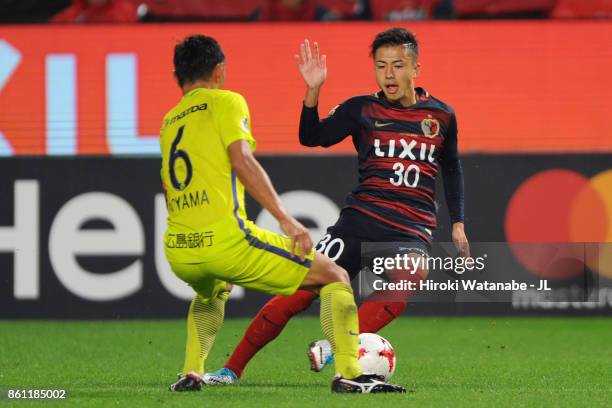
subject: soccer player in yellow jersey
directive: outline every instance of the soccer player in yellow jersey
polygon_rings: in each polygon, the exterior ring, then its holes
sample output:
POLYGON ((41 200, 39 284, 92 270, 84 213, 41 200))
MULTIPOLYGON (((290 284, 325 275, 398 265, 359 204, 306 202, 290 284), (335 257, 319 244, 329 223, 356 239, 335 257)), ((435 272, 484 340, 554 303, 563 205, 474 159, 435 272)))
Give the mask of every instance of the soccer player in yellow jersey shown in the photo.
POLYGON ((266 173, 254 157, 255 141, 251 133, 251 123, 246 100, 237 93, 222 89, 226 77, 224 53, 214 38, 197 35, 186 38, 174 48, 175 76, 184 96, 165 116, 160 135, 162 163, 161 171, 168 211, 168 225, 164 240, 166 255, 174 273, 193 288, 195 293, 188 312, 186 358, 178 381, 170 386, 171 391, 201 390, 204 364, 224 317, 224 306, 233 284, 277 295, 290 295, 300 288, 319 292, 321 300, 321 326, 334 351, 337 377, 332 381, 332 390, 338 392, 405 392, 403 387, 387 384, 376 376, 363 373, 358 363, 358 322, 353 294, 346 271, 321 254, 315 252, 307 229, 285 210, 266 173), (244 203, 244 189, 277 219, 285 237, 260 228, 247 219, 244 203))

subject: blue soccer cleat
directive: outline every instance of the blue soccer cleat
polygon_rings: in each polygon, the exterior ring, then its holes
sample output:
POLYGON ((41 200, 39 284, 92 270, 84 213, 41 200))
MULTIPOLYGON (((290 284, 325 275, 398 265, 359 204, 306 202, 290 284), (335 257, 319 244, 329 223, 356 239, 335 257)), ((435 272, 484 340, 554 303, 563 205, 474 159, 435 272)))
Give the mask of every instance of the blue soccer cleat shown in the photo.
POLYGON ((239 379, 237 375, 230 369, 224 367, 216 371, 209 373, 205 373, 202 377, 202 382, 206 385, 228 385, 235 384, 239 379))
POLYGON ((334 358, 332 349, 330 344, 328 340, 320 340, 314 342, 309 345, 307 353, 308 358, 310 362, 310 368, 312 371, 319 372, 323 370, 327 366, 334 363, 334 358))

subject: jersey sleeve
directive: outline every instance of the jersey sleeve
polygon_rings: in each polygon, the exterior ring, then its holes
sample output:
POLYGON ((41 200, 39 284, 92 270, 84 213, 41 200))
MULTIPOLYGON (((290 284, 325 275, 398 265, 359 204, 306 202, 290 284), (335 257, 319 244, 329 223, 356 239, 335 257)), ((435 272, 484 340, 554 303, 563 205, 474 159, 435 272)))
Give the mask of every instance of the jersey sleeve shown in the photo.
POLYGON ((221 104, 217 107, 218 111, 217 118, 217 126, 223 144, 226 149, 229 145, 238 140, 246 140, 250 145, 252 150, 255 150, 256 142, 251 131, 251 122, 249 110, 245 99, 240 94, 232 93, 223 99, 221 104))
POLYGON ((457 142, 457 121, 454 112, 451 117, 440 160, 442 171, 446 202, 448 207, 451 223, 460 222, 464 222, 464 184, 463 171, 458 153, 457 142))
POLYGON ((352 98, 334 108, 325 119, 319 121, 318 108, 317 106, 310 108, 303 105, 300 119, 299 136, 301 145, 312 147, 317 146, 328 147, 336 144, 342 141, 349 135, 354 135, 358 133, 359 129, 359 120, 361 104, 359 98, 352 98))

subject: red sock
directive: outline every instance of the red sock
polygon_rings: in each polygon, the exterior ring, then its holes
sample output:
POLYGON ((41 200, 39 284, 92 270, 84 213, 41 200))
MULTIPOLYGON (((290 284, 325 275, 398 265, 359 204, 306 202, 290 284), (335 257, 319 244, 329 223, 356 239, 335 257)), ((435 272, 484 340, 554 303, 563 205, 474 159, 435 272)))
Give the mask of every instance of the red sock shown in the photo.
POLYGON ((360 333, 376 333, 392 321, 402 313, 408 303, 404 302, 396 302, 368 301, 367 299, 360 305, 358 312, 360 333))
MULTIPOLYGON (((360 333, 376 333, 396 318, 399 317, 406 307, 409 300, 416 292, 416 290, 405 290, 403 291, 380 291, 371 293, 364 301, 358 310, 360 333)), ((417 270, 415 274, 408 274, 404 272, 400 272, 393 275, 394 279, 390 280, 397 282, 401 280, 417 283, 422 280, 425 275, 422 270, 417 270)))
POLYGON ((266 303, 256 316, 249 326, 240 342, 225 365, 225 367, 231 369, 239 378, 248 363, 257 352, 279 335, 291 317, 303 311, 310 306, 317 296, 311 292, 302 290, 298 290, 295 294, 287 297, 283 296, 276 296, 266 303))

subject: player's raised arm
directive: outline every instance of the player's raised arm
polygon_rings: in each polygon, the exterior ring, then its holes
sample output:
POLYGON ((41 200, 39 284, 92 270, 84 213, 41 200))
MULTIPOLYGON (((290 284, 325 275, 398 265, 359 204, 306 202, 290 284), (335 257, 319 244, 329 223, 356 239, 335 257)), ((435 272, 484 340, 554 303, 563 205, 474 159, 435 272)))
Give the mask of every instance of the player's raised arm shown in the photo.
POLYGON ((313 245, 310 235, 307 229, 286 211, 267 174, 252 154, 250 144, 244 140, 238 140, 228 145, 228 151, 232 167, 236 172, 241 182, 252 197, 275 217, 284 233, 292 240, 292 253, 300 257, 303 262, 306 254, 310 253, 313 245))
POLYGON ((347 136, 357 129, 357 121, 352 118, 356 116, 351 110, 354 104, 344 104, 340 105, 330 113, 329 117, 320 122, 318 111, 318 101, 320 90, 327 77, 326 55, 320 55, 318 43, 314 41, 314 53, 311 49, 309 41, 305 40, 300 46, 300 55, 295 55, 296 64, 306 86, 306 91, 300 119, 299 137, 301 145, 312 147, 318 146, 329 147, 341 141, 347 136))
POLYGON ((307 87, 304 105, 311 108, 317 106, 320 89, 324 83, 327 76, 326 55, 319 55, 319 47, 317 42, 314 42, 314 55, 311 49, 309 41, 306 39, 300 46, 300 55, 295 54, 295 59, 300 73, 307 87))

